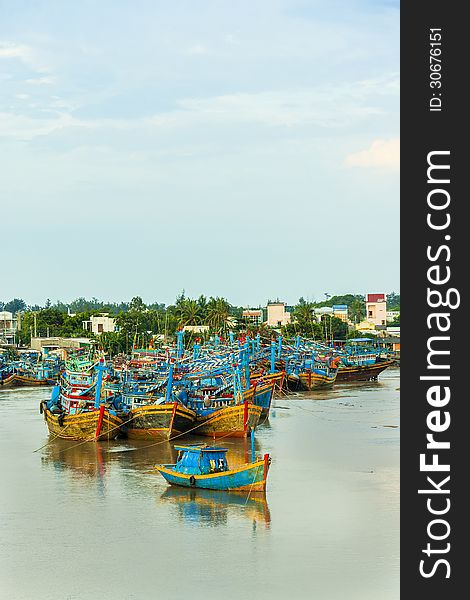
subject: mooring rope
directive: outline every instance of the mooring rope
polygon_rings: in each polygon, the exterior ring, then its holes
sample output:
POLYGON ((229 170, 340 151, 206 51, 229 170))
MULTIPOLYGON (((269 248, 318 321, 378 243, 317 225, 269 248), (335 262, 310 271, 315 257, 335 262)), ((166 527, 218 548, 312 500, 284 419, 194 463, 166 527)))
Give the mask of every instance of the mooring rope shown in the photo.
POLYGON ((257 477, 259 469, 260 469, 261 465, 260 465, 256 468, 256 472, 251 485, 250 488, 249 492, 246 499, 244 507, 245 505, 245 508, 247 504, 251 493, 252 491, 252 489, 257 477))

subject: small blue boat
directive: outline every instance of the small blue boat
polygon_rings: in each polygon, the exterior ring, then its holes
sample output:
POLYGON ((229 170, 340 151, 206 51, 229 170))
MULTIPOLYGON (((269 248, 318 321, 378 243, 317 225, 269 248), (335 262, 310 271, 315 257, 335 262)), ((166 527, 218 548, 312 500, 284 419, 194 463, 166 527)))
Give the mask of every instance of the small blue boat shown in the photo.
POLYGON ((229 468, 226 458, 227 448, 204 445, 174 446, 178 452, 178 456, 176 464, 157 465, 156 468, 169 484, 193 488, 199 488, 230 491, 264 492, 266 488, 266 480, 271 460, 268 453, 262 458, 233 469, 229 468))

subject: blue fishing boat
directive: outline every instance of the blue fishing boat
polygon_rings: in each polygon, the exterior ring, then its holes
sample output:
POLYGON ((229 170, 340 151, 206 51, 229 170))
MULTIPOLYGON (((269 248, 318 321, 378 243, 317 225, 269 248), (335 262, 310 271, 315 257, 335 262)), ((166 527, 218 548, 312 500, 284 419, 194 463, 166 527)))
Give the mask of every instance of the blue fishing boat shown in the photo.
POLYGON ((216 490, 258 492, 264 492, 266 488, 266 481, 271 460, 268 453, 262 459, 254 460, 250 463, 230 469, 226 459, 227 448, 204 445, 190 445, 188 446, 174 446, 178 453, 176 464, 157 465, 156 468, 169 484, 193 488, 202 488, 216 490))

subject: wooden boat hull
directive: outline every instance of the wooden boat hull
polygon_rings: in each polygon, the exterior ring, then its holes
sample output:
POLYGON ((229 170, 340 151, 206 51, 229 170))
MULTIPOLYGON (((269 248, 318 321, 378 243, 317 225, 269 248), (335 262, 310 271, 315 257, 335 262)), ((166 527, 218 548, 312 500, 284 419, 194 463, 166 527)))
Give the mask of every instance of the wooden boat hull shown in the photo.
POLYGON ((56 379, 41 379, 41 380, 30 377, 24 375, 16 374, 14 382, 14 386, 35 386, 33 387, 40 386, 52 386, 56 384, 56 379))
POLYGON ((270 382, 257 385, 257 386, 254 392, 253 399, 254 404, 261 407, 261 416, 268 416, 274 391, 274 387, 275 383, 271 380, 270 382))
POLYGON ((338 371, 337 382, 366 381, 376 380, 381 372, 394 364, 394 360, 389 360, 385 361, 381 361, 371 365, 349 366, 340 367, 338 371))
POLYGON ((88 411, 72 415, 65 415, 63 419, 59 420, 60 415, 51 412, 47 407, 45 401, 41 405, 41 409, 50 434, 63 439, 82 441, 107 440, 112 440, 116 438, 120 432, 123 421, 120 417, 112 414, 106 408, 102 411, 98 410, 88 411), (102 422, 97 436, 100 417, 102 413, 102 422))
POLYGON ((196 419, 196 413, 177 402, 158 405, 148 405, 136 408, 131 410, 128 418, 132 420, 127 424, 125 429, 128 438, 149 440, 156 439, 163 439, 167 440, 171 438, 185 433, 194 426, 196 419))
POLYGON ((159 465, 156 468, 169 484, 192 488, 199 488, 226 491, 238 491, 254 493, 259 492, 264 492, 266 489, 266 480, 269 468, 269 461, 262 459, 255 462, 230 470, 218 473, 212 473, 204 475, 192 475, 175 471, 171 465, 159 465))
POLYGON ((261 379, 264 383, 270 382, 274 382, 274 390, 282 390, 285 379, 285 375, 286 375, 284 371, 277 371, 274 373, 266 373, 268 374, 255 373, 250 376, 250 380, 252 384, 261 379))
POLYGON ((313 372, 305 372, 299 373, 300 385, 300 389, 309 390, 331 388, 335 382, 337 375, 338 370, 334 370, 328 374, 324 374, 313 372))
POLYGON ((256 427, 259 422, 261 414, 261 407, 248 402, 232 406, 228 406, 215 411, 211 415, 197 417, 196 423, 197 427, 194 431, 195 435, 207 436, 215 438, 220 437, 245 437, 250 433, 251 429, 256 427))
POLYGON ((16 374, 12 374, 10 375, 4 379, 0 380, 0 389, 9 387, 13 385, 16 378, 16 374))

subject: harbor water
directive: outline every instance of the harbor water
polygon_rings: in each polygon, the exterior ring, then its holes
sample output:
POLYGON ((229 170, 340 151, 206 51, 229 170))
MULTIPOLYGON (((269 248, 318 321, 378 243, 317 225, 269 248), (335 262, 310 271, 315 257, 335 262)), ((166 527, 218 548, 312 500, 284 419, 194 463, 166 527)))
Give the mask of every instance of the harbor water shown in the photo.
MULTIPOLYGON (((332 390, 287 395, 275 398, 269 419, 256 430, 255 450, 258 455, 270 453, 272 461, 265 498, 222 492, 170 488, 159 474, 152 471, 153 464, 173 462, 176 454, 171 444, 129 441, 78 443, 49 438, 38 404, 50 396, 50 388, 17 388, 0 390, 0 460, 2 477, 0 496, 0 598, 7 600, 63 600, 238 599, 397 600, 399 593, 399 369, 387 369, 376 382, 336 385, 332 390)), ((250 441, 227 438, 216 442, 228 448, 228 463, 234 465, 251 459, 250 441)), ((181 442, 196 443, 199 438, 181 438, 181 442)))

